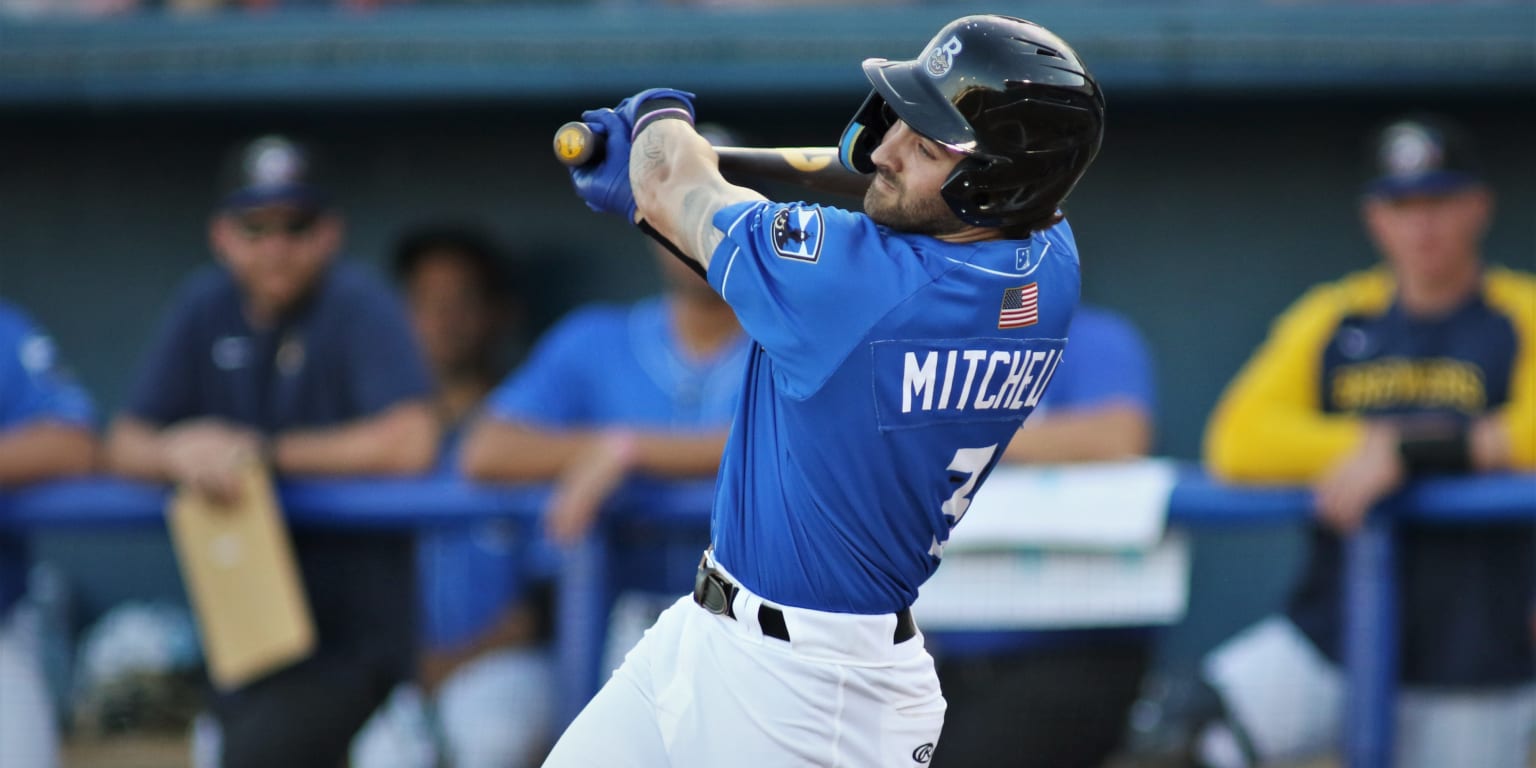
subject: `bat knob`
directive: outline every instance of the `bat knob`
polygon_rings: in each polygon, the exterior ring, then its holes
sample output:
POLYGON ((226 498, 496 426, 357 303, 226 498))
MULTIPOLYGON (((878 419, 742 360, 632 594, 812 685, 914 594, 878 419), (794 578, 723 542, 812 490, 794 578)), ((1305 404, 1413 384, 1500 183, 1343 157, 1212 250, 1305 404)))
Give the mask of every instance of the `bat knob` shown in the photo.
POLYGON ((579 167, 595 160, 601 146, 591 128, 583 122, 571 121, 561 126, 554 135, 553 144, 554 153, 560 162, 569 167, 579 167))

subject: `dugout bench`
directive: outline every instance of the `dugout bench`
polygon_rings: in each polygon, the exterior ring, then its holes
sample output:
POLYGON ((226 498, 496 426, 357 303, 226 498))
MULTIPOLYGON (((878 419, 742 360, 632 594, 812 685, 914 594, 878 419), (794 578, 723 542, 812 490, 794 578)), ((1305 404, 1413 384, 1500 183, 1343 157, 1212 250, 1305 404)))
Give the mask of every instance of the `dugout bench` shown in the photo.
MULTIPOLYGON (((1397 655, 1395 633, 1397 594, 1392 578, 1395 521, 1403 518, 1447 524, 1470 521, 1536 519, 1536 475, 1513 475, 1420 481, 1384 503, 1347 546, 1345 667, 1349 686, 1343 754, 1349 768, 1389 768, 1392 758, 1397 655)), ((555 634, 560 721, 570 720, 600 684, 602 650, 613 586, 614 543, 643 531, 650 545, 668 547, 667 573, 653 574, 660 583, 690 582, 698 553, 693 548, 706 525, 714 487, 709 483, 670 485, 635 481, 616 496, 595 533, 565 552, 559 576, 555 634)), ((455 479, 379 479, 285 482, 278 493, 292 525, 366 529, 452 526, 501 519, 534 526, 549 493, 542 486, 476 485, 455 479)), ((163 525, 165 487, 101 478, 40 485, 0 495, 0 606, 7 606, 19 592, 26 567, 26 537, 40 529, 94 531, 163 525)), ((1214 482, 1192 465, 1181 468, 1169 502, 1169 525, 1187 527, 1247 527, 1298 523, 1310 517, 1309 493, 1299 488, 1232 487, 1214 482)))

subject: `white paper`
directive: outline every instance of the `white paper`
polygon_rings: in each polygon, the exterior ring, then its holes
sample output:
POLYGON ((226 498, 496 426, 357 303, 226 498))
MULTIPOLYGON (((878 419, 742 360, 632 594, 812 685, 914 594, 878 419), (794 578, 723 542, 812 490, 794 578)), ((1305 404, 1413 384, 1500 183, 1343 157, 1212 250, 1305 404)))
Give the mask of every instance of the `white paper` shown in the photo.
POLYGON ((1162 538, 1166 522, 1168 501, 1177 477, 1176 463, 1166 459, 1144 459, 1125 462, 1019 467, 998 466, 978 492, 944 548, 945 561, 956 550, 1040 547, 1106 551, 1141 550, 1154 546, 1162 538))
POLYGON ((1027 549, 996 551, 964 550, 946 553, 939 570, 921 589, 913 611, 924 630, 960 629, 971 630, 1048 629, 1162 625, 1180 621, 1188 606, 1189 545, 1181 532, 1171 532, 1151 550, 1113 553, 1027 549))

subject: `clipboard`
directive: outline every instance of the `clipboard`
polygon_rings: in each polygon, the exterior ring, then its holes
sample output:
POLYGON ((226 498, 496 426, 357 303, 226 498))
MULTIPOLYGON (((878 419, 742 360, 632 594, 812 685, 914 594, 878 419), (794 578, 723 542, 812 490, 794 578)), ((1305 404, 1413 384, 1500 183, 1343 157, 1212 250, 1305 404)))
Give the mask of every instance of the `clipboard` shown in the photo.
POLYGON ((242 469, 240 501, 229 505, 218 504, 184 486, 175 490, 165 511, 178 563, 198 625, 210 678, 219 690, 232 690, 311 655, 316 647, 316 633, 287 528, 266 468, 252 461, 242 469))

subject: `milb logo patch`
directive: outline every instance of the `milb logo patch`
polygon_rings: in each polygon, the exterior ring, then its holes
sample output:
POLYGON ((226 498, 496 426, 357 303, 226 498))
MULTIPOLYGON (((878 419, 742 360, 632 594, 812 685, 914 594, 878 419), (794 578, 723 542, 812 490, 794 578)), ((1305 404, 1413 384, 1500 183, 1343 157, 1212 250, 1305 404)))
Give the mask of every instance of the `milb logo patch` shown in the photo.
POLYGON ((772 231, 773 245, 776 253, 781 257, 814 263, 818 260, 823 238, 823 220, 820 208, 792 206, 779 209, 773 218, 772 231))

